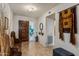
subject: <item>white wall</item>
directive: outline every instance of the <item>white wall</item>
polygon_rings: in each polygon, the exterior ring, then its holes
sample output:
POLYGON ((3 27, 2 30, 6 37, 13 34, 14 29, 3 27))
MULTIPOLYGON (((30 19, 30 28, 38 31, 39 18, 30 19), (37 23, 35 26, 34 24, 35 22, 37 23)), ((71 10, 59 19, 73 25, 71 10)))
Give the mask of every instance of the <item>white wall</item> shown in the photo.
POLYGON ((46 38, 46 24, 45 17, 40 17, 40 19, 38 21, 38 35, 40 44, 44 45, 45 47, 46 45, 46 41, 47 43, 46 38), (40 23, 43 23, 43 30, 41 31, 45 34, 42 36, 43 35, 39 35, 40 29, 39 27, 40 23))
MULTIPOLYGON (((79 55, 79 50, 78 52, 79 47, 78 49, 79 45, 79 41, 78 37, 79 33, 78 35, 79 31, 78 31, 76 35, 75 33, 76 39, 76 45, 75 46, 73 45, 69 42, 70 38, 69 39, 70 35, 71 34, 65 33, 64 34, 64 39, 65 37, 64 41, 59 40, 59 28, 60 27, 55 28, 58 29, 56 33, 58 33, 58 38, 54 40, 55 46, 56 47, 54 48, 61 47, 65 49, 74 53, 75 55, 79 55)), ((58 25, 59 26, 59 21, 58 23, 59 19, 59 13, 58 13, 57 12, 55 17, 57 21, 56 25, 57 23, 58 25)), ((77 17, 77 30, 79 30, 78 24, 79 22, 78 23, 79 20, 78 19, 79 17, 77 17)), ((66 8, 68 8, 66 6, 62 5, 60 6, 66 8)), ((70 6, 75 4, 69 4, 69 7, 72 7, 70 6)), ((79 8, 77 8, 77 14, 78 14, 79 10, 78 12, 79 8)), ((77 7, 79 7, 78 5, 77 7)), ((60 9, 62 8, 58 8, 60 9)), ((59 9, 58 11, 59 12, 59 9)), ((60 11, 61 11, 62 10, 60 10, 60 11)), ((77 16, 78 16, 78 15, 77 15, 77 16)))
POLYGON ((5 3, 0 3, 0 8, 2 9, 3 13, 4 16, 8 18, 9 22, 8 20, 9 26, 9 27, 7 31, 5 32, 10 35, 10 33, 13 29, 13 21, 12 23, 13 19, 13 13, 10 8, 9 4, 5 3))
MULTIPOLYGON (((65 41, 63 41, 60 39, 59 38, 59 12, 73 6, 77 4, 70 3, 72 4, 66 3, 62 3, 64 4, 61 4, 55 7, 50 10, 41 17, 40 17, 39 21, 40 19, 39 24, 41 22, 44 24, 44 28, 43 33, 44 31, 44 36, 39 36, 40 38, 40 42, 42 45, 42 42, 44 46, 46 46, 45 41, 46 43, 46 37, 45 39, 46 35, 46 31, 45 27, 46 29, 45 23, 46 25, 46 19, 45 21, 46 16, 47 16, 54 13, 55 13, 55 29, 54 27, 55 31, 55 35, 54 42, 54 47, 52 48, 56 48, 61 47, 75 54, 75 55, 79 55, 79 47, 78 49, 79 45, 79 29, 78 24, 79 26, 79 19, 78 21, 79 17, 79 6, 77 6, 77 25, 78 29, 77 27, 78 33, 75 35, 76 37, 77 44, 75 46, 73 45, 69 42, 68 43, 69 39, 69 34, 65 33, 65 38, 66 36, 65 41), (49 14, 48 12, 51 11, 51 13, 49 14), (42 38, 41 39, 41 37, 42 37, 42 38)), ((38 30, 39 32, 39 29, 38 30)))
MULTIPOLYGON (((35 36, 36 36, 36 27, 35 26, 36 24, 34 22, 31 21, 29 22, 29 26, 31 26, 35 30, 33 31, 33 35, 32 36, 29 34, 29 40, 30 42, 35 42, 35 36)), ((30 29, 29 29, 30 30, 30 29)), ((29 31, 30 32, 30 31, 29 31)))
POLYGON ((23 16, 18 15, 14 15, 13 20, 13 24, 14 22, 13 27, 13 31, 15 31, 17 39, 19 35, 19 30, 18 32, 19 28, 19 20, 28 21, 29 21, 29 25, 31 21, 32 22, 33 22, 35 26, 35 30, 36 28, 36 19, 34 18, 23 16))

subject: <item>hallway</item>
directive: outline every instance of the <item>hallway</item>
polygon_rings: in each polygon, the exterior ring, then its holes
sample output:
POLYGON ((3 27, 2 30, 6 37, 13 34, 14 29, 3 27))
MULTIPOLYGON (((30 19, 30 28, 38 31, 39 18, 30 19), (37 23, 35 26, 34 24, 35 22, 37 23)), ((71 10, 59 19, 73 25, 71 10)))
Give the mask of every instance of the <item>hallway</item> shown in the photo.
POLYGON ((26 3, 10 3, 12 4, 8 3, 1 3, 0 6, 0 40, 1 38, 0 43, 0 50, 1 50, 0 52, 1 56, 22 56, 20 55, 25 56, 52 56, 53 52, 53 51, 52 47, 44 47, 50 45, 52 45, 53 47, 53 38, 52 34, 50 38, 50 35, 47 37, 45 32, 43 31, 47 31, 45 29, 45 24, 42 23, 45 21, 39 21, 41 20, 40 18, 42 15, 53 7, 54 7, 59 4, 45 3, 46 4, 42 3, 41 4, 39 3, 28 3, 30 4, 26 3), (48 38, 51 39, 52 39, 52 41, 50 40, 52 43, 50 44, 49 43, 51 42, 48 42, 48 38), (29 43, 27 42, 28 40, 29 42, 29 43), (41 43, 38 43, 39 42, 41 43))
POLYGON ((22 52, 22 56, 52 56, 53 50, 51 47, 43 47, 40 43, 36 42, 32 42, 28 43, 29 42, 23 42, 22 45, 22 50, 21 48, 22 52), (25 45, 26 45, 26 46, 25 47, 25 45))
MULTIPOLYGON (((54 49, 58 48, 62 48, 70 52, 74 55, 79 55, 79 26, 78 28, 79 22, 79 5, 75 4, 71 4, 70 2, 69 4, 63 3, 65 4, 59 3, 29 3, 1 3, 0 6, 0 55, 3 56, 54 56, 54 49), (66 13, 68 14, 65 14, 66 13)), ((58 54, 64 54, 60 51, 61 53, 58 54)), ((59 51, 58 49, 57 51, 59 51)))

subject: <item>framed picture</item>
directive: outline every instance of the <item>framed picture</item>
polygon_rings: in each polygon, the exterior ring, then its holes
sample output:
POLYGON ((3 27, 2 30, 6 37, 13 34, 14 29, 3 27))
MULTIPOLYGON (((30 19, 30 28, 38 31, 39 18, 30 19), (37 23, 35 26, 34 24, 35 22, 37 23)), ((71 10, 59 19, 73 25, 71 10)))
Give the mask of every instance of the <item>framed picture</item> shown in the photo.
POLYGON ((5 22, 5 30, 9 29, 8 28, 8 23, 9 21, 7 17, 6 16, 4 22, 5 20, 4 24, 5 22))
POLYGON ((39 28, 40 26, 40 30, 43 30, 43 23, 40 23, 39 28))
POLYGON ((44 35, 43 31, 42 33, 43 29, 43 23, 40 23, 39 27, 41 32, 39 32, 40 35, 44 35))

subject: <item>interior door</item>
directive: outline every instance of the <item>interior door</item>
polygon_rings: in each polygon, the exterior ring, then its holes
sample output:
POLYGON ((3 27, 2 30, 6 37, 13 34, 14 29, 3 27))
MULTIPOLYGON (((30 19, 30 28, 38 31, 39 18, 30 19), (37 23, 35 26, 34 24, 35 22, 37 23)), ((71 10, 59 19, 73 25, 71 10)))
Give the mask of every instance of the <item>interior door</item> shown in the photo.
POLYGON ((19 38, 23 41, 29 41, 29 21, 19 21, 19 38))

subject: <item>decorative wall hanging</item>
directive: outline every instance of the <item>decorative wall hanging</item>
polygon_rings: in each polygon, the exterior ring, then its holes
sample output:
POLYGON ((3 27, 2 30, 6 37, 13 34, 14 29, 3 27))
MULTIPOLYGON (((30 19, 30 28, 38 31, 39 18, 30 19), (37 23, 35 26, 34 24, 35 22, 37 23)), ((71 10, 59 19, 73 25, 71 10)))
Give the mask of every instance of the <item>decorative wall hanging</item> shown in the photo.
POLYGON ((8 28, 8 23, 9 21, 7 17, 5 17, 5 30, 9 29, 8 28))
POLYGON ((40 23, 40 27, 39 25, 41 31, 42 29, 43 31, 43 23, 40 23))
POLYGON ((41 32, 39 32, 40 35, 44 35, 43 31, 42 33, 43 29, 43 23, 40 23, 39 27, 41 32))
POLYGON ((32 36, 33 36, 34 32, 34 30, 33 26, 30 25, 29 28, 29 35, 32 36))
POLYGON ((70 33, 71 35, 70 42, 73 44, 75 44, 75 33, 77 33, 77 28, 76 15, 76 7, 72 7, 72 8, 67 9, 60 12, 59 19, 60 17, 59 22, 59 27, 60 37, 63 41, 64 40, 63 33, 70 33))

